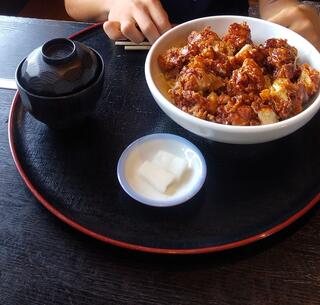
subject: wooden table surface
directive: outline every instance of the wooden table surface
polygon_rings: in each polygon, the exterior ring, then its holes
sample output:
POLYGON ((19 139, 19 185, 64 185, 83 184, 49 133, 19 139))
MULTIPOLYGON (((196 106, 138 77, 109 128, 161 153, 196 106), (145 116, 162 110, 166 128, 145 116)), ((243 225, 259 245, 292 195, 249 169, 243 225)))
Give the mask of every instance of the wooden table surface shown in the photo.
MULTIPOLYGON (((9 109, 15 92, 2 89, 0 93, 0 305, 17 304, 21 305, 86 304, 113 304, 117 305, 154 304, 190 304, 245 305, 249 304, 304 305, 320 304, 320 217, 319 204, 301 219, 286 229, 275 235, 245 247, 214 254, 187 256, 173 256, 146 254, 117 248, 90 238, 72 229, 49 213, 31 194, 19 176, 10 153, 7 134, 9 109)), ((20 18, 0 17, 0 78, 13 78, 15 69, 20 60, 36 47, 48 39, 59 36, 66 36, 85 27, 83 23, 49 21, 20 18)))

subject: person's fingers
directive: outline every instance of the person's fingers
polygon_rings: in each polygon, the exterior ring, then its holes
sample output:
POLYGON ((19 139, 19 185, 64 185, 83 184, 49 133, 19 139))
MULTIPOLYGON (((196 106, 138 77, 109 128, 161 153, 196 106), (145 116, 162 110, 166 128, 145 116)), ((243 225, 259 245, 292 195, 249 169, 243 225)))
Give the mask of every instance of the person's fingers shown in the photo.
POLYGON ((151 0, 151 4, 153 4, 149 6, 149 11, 150 15, 156 26, 159 33, 162 34, 169 30, 172 27, 169 21, 168 15, 167 13, 162 6, 160 1, 158 0, 151 0))
POLYGON ((103 28, 108 37, 113 40, 124 40, 127 38, 121 33, 120 26, 120 22, 116 21, 107 21, 103 23, 103 28))
POLYGON ((308 18, 308 22, 304 22, 301 34, 305 37, 320 51, 320 16, 316 8, 312 5, 300 4, 299 7, 305 13, 308 18))
POLYGON ((310 21, 306 21, 302 23, 296 23, 290 26, 290 29, 298 33, 302 36, 308 40, 314 45, 315 45, 318 50, 319 48, 320 38, 320 34, 315 31, 311 22, 310 21))
POLYGON ((307 39, 319 49, 320 39, 320 18, 317 13, 312 7, 305 5, 300 5, 298 6, 290 7, 282 11, 267 20, 287 27, 301 35, 307 39))
POLYGON ((299 3, 298 8, 301 12, 306 13, 309 15, 311 15, 319 17, 318 11, 317 8, 311 5, 304 4, 300 4, 299 3))
POLYGON ((137 28, 134 20, 124 20, 120 22, 118 21, 107 21, 103 24, 103 28, 108 37, 113 40, 124 40, 128 39, 134 42, 138 43, 143 41, 144 37, 141 33, 137 28))
POLYGON ((146 38, 152 43, 160 36, 160 34, 149 13, 148 9, 144 6, 140 6, 134 13, 134 16, 133 16, 137 23, 141 31, 146 38))
POLYGON ((291 17, 286 14, 284 14, 281 10, 279 13, 269 18, 268 17, 268 21, 278 24, 282 25, 283 26, 288 27, 291 22, 291 17))
POLYGON ((299 19, 303 18, 304 20, 303 9, 298 6, 294 5, 295 6, 289 6, 284 9, 282 9, 276 14, 268 19, 268 21, 269 21, 288 27, 299 19))
POLYGON ((126 19, 121 21, 121 26, 120 28, 123 35, 130 40, 136 43, 141 43, 144 39, 144 37, 142 33, 138 30, 135 20, 131 19, 126 19))
POLYGON ((305 20, 307 21, 292 24, 289 28, 294 31, 305 37, 311 41, 315 42, 316 41, 320 38, 318 34, 316 32, 313 27, 313 25, 309 20, 305 20))

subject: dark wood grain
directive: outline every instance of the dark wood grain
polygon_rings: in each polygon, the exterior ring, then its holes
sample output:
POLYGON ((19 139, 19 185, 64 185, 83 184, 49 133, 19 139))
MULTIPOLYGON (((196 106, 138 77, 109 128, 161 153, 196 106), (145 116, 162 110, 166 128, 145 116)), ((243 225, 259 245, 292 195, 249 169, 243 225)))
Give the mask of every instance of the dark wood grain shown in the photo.
MULTIPOLYGON (((264 304, 269 305, 320 305, 320 214, 319 205, 301 219, 282 232, 252 245, 234 250, 216 254, 184 257, 171 257, 138 253, 116 248, 89 238, 75 231, 54 217, 44 209, 30 193, 22 181, 15 167, 10 154, 7 135, 9 109, 14 93, 8 90, 0 90, 0 305, 21 305, 25 304, 40 305, 74 304, 75 305, 99 304, 130 305, 136 304, 149 305, 170 304, 197 305, 201 304, 224 305, 264 304)), ((21 33, 42 31, 36 21, 33 26, 29 20, 19 19, 11 23, 11 27, 18 27, 21 33)), ((11 55, 0 47, 2 69, 5 53, 9 64, 13 66, 18 57, 29 51, 16 42, 18 52, 11 55)), ((6 20, 3 24, 0 17, 0 37, 7 24, 6 20)), ((75 25, 66 23, 57 25, 73 30, 75 25)), ((6 44, 1 38, 0 44, 6 44)), ((11 39, 8 32, 6 38, 11 39)))

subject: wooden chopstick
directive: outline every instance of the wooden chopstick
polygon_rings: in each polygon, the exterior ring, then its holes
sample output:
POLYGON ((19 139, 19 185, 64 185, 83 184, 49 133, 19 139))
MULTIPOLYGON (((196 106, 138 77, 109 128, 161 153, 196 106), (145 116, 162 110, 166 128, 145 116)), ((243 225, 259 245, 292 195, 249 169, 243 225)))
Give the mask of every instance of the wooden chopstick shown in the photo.
POLYGON ((137 44, 137 43, 132 42, 132 41, 123 40, 121 41, 115 41, 115 45, 131 46, 151 46, 150 42, 145 41, 137 44))
POLYGON ((13 79, 0 78, 0 89, 4 89, 15 90, 17 89, 16 81, 13 79))
POLYGON ((146 50, 150 49, 151 45, 150 42, 145 41, 138 44, 130 41, 115 41, 115 45, 122 46, 124 46, 124 50, 146 50))
POLYGON ((149 45, 150 46, 144 45, 126 45, 125 47, 124 45, 124 50, 129 50, 127 51, 134 50, 148 50, 152 47, 149 45))

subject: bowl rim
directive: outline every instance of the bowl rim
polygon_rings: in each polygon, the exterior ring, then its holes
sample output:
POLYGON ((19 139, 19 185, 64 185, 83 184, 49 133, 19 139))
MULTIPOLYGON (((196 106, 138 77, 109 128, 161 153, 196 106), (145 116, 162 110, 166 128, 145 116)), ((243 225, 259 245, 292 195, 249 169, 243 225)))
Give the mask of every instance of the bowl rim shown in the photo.
POLYGON ((246 134, 252 134, 271 131, 275 129, 281 129, 285 128, 289 125, 296 125, 314 115, 320 109, 320 91, 314 95, 314 101, 301 112, 294 116, 284 120, 271 124, 250 126, 228 125, 218 123, 198 118, 190 114, 185 112, 173 104, 171 101, 164 97, 160 90, 156 86, 151 73, 151 62, 158 45, 167 38, 167 36, 190 24, 201 21, 206 22, 204 21, 227 19, 241 19, 244 21, 252 21, 261 23, 268 26, 272 26, 280 30, 289 31, 295 36, 303 39, 307 46, 314 51, 318 52, 320 61, 320 53, 312 44, 299 34, 283 26, 259 18, 235 15, 217 15, 194 19, 183 23, 171 29, 158 38, 154 44, 151 47, 147 55, 145 63, 145 75, 147 83, 152 94, 156 96, 155 100, 159 99, 162 105, 178 117, 186 121, 192 121, 202 128, 213 128, 218 131, 246 134))
POLYGON ((23 91, 29 96, 40 99, 44 99, 48 101, 56 101, 60 99, 65 99, 74 97, 80 95, 84 92, 96 85, 101 79, 104 75, 105 66, 104 61, 100 53, 98 52, 94 49, 90 47, 87 47, 90 49, 94 52, 97 57, 98 61, 100 61, 99 67, 100 66, 98 75, 96 77, 93 81, 93 82, 79 91, 64 95, 52 96, 38 95, 31 92, 23 87, 19 80, 19 72, 23 64, 27 57, 23 58, 17 67, 15 73, 15 80, 17 84, 18 88, 18 89, 23 91))
POLYGON ((123 190, 131 197, 137 201, 148 206, 163 208, 167 208, 175 206, 182 204, 186 202, 195 196, 201 189, 206 179, 207 171, 207 167, 205 159, 202 153, 198 147, 190 141, 185 138, 184 137, 169 133, 153 133, 141 137, 135 140, 127 146, 121 154, 117 164, 117 177, 120 184, 123 190), (126 161, 131 152, 138 147, 144 143, 151 141, 155 141, 157 140, 172 141, 181 143, 192 150, 199 159, 201 167, 201 174, 197 176, 197 180, 188 191, 176 197, 165 199, 151 199, 145 196, 140 194, 131 187, 125 176, 125 169, 126 161))

